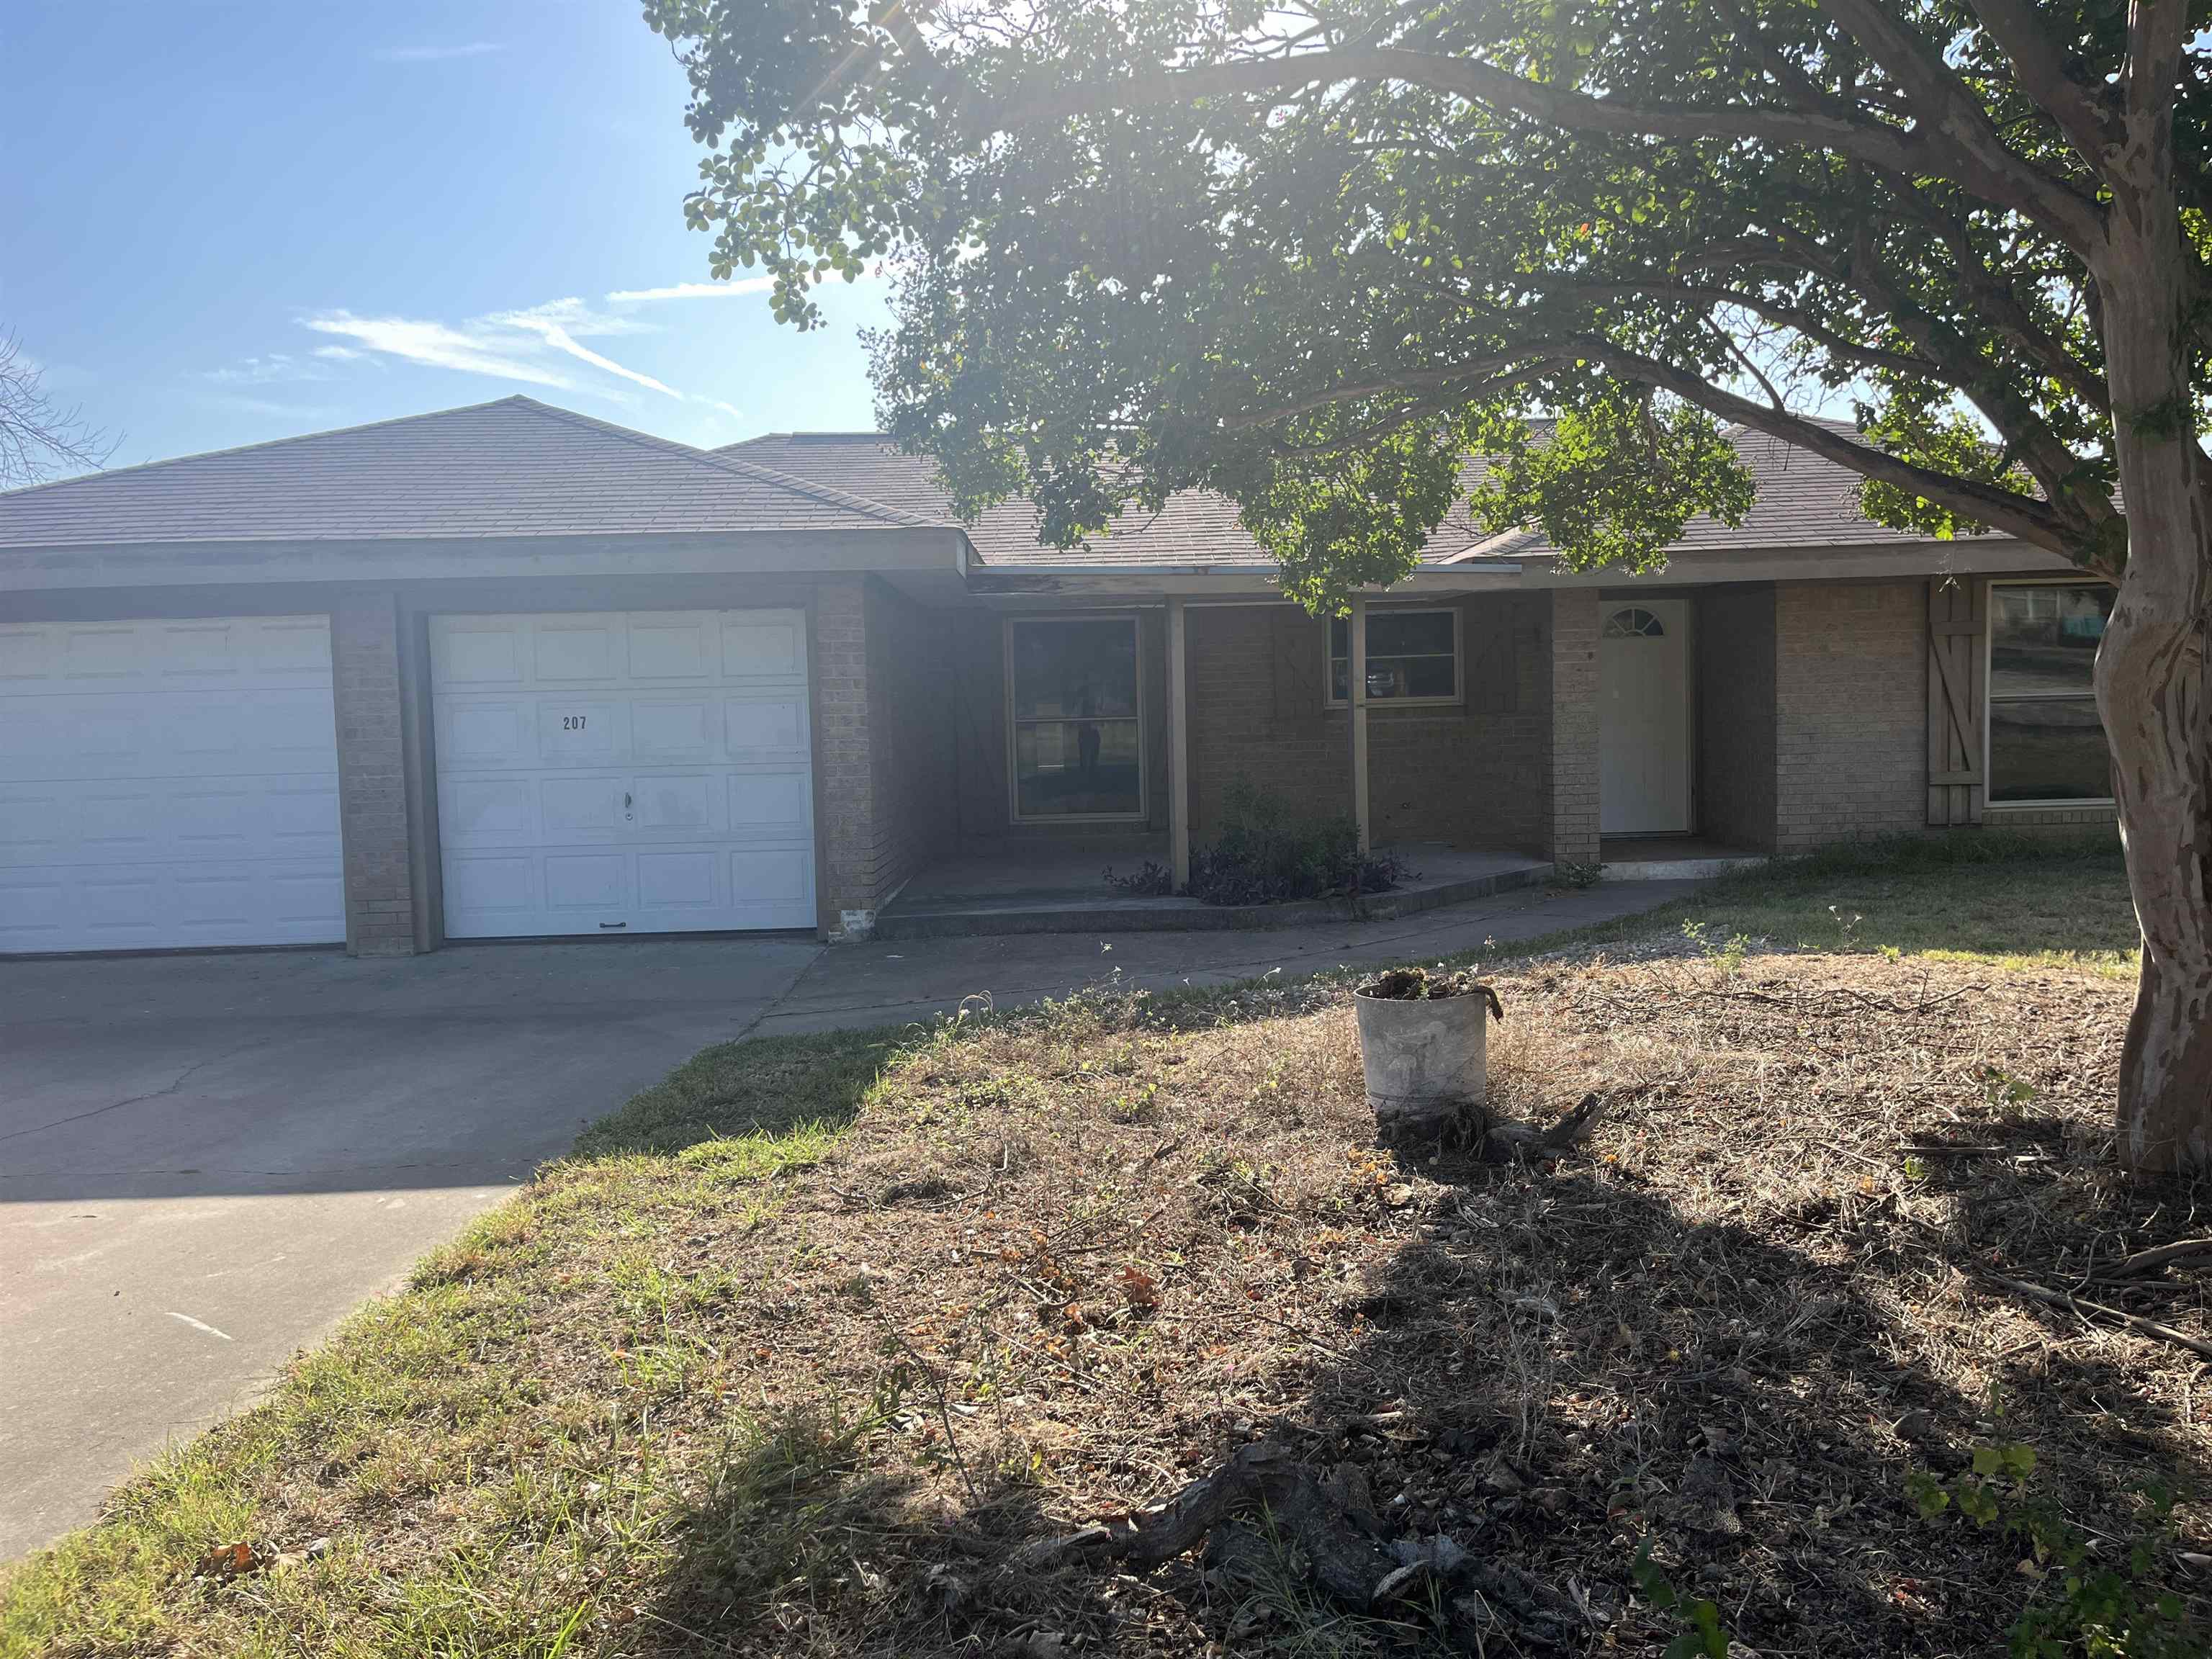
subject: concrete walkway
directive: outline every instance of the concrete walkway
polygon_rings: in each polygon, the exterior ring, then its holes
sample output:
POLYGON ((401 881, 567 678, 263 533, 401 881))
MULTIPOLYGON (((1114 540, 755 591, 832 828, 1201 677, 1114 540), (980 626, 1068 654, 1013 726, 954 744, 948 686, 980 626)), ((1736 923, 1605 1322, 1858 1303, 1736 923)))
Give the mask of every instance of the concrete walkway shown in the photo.
POLYGON ((1667 902, 1691 884, 1650 883, 1556 893, 1535 889, 1397 921, 1227 934, 1047 935, 824 947, 791 938, 604 940, 456 947, 423 958, 357 961, 319 951, 0 962, 0 1560, 90 1521, 102 1494, 136 1462, 250 1401, 286 1358, 568 1146, 576 1129, 715 1040, 922 1018, 977 995, 1001 1006, 1067 993, 1111 975, 1152 988, 1436 956, 1600 921, 1667 902))
POLYGON ((1152 989, 1231 983, 1273 971, 1296 976, 1335 967, 1417 961, 1589 926, 1656 908, 1695 890, 1697 882, 1662 880, 1603 885, 1583 890, 1522 889, 1479 902, 1383 921, 1331 923, 1261 932, 1051 934, 843 945, 824 954, 755 1025, 759 1035, 886 1024, 950 1012, 970 996, 1001 1007, 1067 994, 1119 974, 1121 983, 1152 989))

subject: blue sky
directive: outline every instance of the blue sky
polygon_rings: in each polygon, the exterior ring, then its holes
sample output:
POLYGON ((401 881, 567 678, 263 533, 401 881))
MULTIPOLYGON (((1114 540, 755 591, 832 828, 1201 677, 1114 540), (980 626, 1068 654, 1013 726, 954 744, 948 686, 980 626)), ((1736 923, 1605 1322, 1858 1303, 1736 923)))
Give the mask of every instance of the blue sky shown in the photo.
POLYGON ((625 0, 8 0, 0 17, 0 322, 46 369, 48 390, 120 441, 109 464, 122 465, 521 393, 685 441, 714 445, 768 430, 853 428, 873 424, 858 328, 884 320, 877 284, 830 292, 830 326, 804 336, 772 321, 765 293, 670 293, 708 283, 708 240, 682 221, 698 153, 682 124, 686 84, 667 47, 625 0))

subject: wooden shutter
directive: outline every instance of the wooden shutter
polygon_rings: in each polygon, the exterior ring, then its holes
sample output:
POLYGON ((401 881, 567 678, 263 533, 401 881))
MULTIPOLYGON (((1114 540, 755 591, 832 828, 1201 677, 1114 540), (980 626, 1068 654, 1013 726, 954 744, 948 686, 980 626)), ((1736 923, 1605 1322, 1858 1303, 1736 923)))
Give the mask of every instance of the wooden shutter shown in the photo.
POLYGON ((1279 726, 1294 729, 1319 724, 1322 717, 1327 623, 1309 615, 1301 606, 1284 606, 1269 611, 1273 675, 1273 715, 1279 726))
POLYGON ((1985 791, 1984 707, 1987 583, 1978 578, 1931 580, 1929 589, 1928 678, 1928 823, 1932 826, 1977 825, 1983 821, 1985 791))

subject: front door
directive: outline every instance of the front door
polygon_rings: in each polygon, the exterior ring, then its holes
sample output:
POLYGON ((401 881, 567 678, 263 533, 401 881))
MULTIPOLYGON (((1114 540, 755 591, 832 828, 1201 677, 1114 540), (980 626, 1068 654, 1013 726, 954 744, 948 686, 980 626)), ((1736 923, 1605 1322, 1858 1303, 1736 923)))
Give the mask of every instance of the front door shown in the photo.
POLYGON ((1600 748, 1601 829, 1604 835, 1686 833, 1692 828, 1690 758, 1688 605, 1686 600, 1644 599, 1603 604, 1599 656, 1601 710, 1600 748))

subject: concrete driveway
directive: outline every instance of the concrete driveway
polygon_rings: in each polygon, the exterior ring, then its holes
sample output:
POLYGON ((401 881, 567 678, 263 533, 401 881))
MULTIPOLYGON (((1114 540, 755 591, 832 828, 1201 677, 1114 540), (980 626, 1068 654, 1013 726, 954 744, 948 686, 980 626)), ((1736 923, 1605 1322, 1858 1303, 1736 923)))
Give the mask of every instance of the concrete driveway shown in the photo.
POLYGON ((283 1361, 569 1144, 577 1129, 706 1044, 736 1035, 756 1021, 821 952, 811 940, 648 940, 459 947, 419 959, 355 960, 331 952, 281 952, 0 962, 0 1560, 90 1520, 99 1496, 138 1461, 246 1401, 283 1361))
POLYGON ((1006 1006, 1110 977, 1155 989, 1430 957, 1599 922, 1676 898, 1692 884, 1668 881, 1564 892, 1534 890, 1396 921, 1248 933, 1033 936, 823 947, 793 939, 622 940, 454 947, 424 958, 359 961, 319 951, 0 962, 0 1561, 92 1520, 100 1496, 135 1463, 250 1401, 283 1361, 569 1145, 575 1130, 715 1040, 919 1019, 975 996, 1006 1006))

